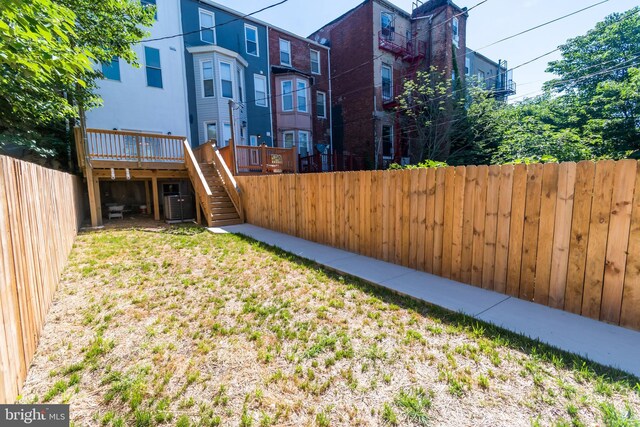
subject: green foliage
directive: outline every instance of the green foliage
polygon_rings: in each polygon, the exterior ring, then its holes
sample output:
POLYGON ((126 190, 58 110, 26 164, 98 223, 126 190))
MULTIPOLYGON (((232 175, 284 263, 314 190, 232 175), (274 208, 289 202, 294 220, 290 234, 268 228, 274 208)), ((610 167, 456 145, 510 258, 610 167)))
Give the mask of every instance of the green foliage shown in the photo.
POLYGON ((441 162, 433 160, 427 159, 423 161, 413 165, 409 165, 403 166, 396 163, 391 164, 388 169, 392 170, 411 169, 433 168, 446 167, 448 166, 446 162, 441 162))
POLYGON ((609 16, 585 35, 571 39, 561 46, 562 59, 550 63, 547 71, 560 77, 546 83, 545 94, 511 105, 498 101, 481 84, 470 77, 463 83, 433 69, 429 72, 418 73, 416 80, 407 83, 399 101, 401 110, 406 112, 408 126, 416 129, 416 137, 411 146, 412 162, 417 163, 425 159, 441 160, 450 165, 471 164, 577 161, 590 159, 640 157, 640 46, 640 6, 626 12, 609 16))
POLYGON ((98 105, 101 101, 94 95, 95 83, 101 76, 101 72, 95 69, 93 64, 110 60, 116 56, 135 65, 137 61, 132 45, 147 35, 145 28, 153 24, 154 8, 146 8, 136 1, 124 0, 104 0, 100 1, 82 0, 3 0, 0 4, 0 131, 9 142, 4 141, 1 148, 6 151, 6 145, 23 147, 42 157, 57 156, 69 150, 59 147, 68 144, 65 124, 72 122, 86 109, 98 105), (47 138, 55 138, 58 144, 46 144, 47 138))

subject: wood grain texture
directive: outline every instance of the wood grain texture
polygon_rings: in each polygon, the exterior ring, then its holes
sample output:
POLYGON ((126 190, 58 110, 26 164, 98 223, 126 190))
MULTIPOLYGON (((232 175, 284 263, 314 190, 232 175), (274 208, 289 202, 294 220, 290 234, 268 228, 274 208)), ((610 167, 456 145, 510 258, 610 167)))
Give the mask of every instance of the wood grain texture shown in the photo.
POLYGON ((507 283, 509 238, 510 230, 512 197, 513 187, 513 165, 503 165, 500 169, 500 181, 498 213, 498 218, 496 236, 496 246, 494 280, 494 290, 501 293, 506 293, 507 283))
POLYGON ((547 305, 549 300, 550 274, 553 249, 553 243, 558 187, 558 176, 559 166, 556 162, 543 165, 542 186, 542 197, 540 205, 540 215, 537 247, 535 275, 534 301, 541 304, 547 305))
POLYGON ((636 173, 636 179, 629 238, 627 263, 625 271, 625 277, 621 313, 621 326, 640 330, 640 166, 636 173))
POLYGON ((606 246, 608 235, 611 202, 613 189, 613 181, 615 161, 601 161, 596 164, 593 191, 593 199, 589 230, 589 241, 587 249, 587 260, 585 274, 582 308, 582 314, 599 320, 600 314, 604 276, 604 268, 606 253, 606 246))
POLYGON ((614 186, 612 195, 611 210, 606 253, 601 313, 599 318, 604 321, 616 324, 620 322, 621 309, 629 238, 634 190, 636 181, 637 161, 629 159, 616 162, 614 170, 614 186))
POLYGON ((82 184, 78 177, 0 155, 0 386, 0 403, 13 403, 20 391, 37 346, 39 338, 61 274, 83 218, 82 195, 82 184), (42 212, 47 213, 47 221, 42 221, 42 212))
POLYGON ((527 183, 526 196, 525 217, 523 237, 522 262, 521 270, 520 291, 519 297, 526 300, 533 300, 534 294, 539 227, 542 187, 543 164, 531 164, 527 166, 527 183))

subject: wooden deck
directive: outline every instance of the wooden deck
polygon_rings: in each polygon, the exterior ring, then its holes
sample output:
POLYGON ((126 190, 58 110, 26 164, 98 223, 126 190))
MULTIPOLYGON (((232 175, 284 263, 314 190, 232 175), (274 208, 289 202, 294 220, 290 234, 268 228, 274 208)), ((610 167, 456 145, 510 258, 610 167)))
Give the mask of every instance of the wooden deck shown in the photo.
POLYGON ((235 182, 229 169, 220 167, 224 162, 219 153, 213 151, 211 144, 204 144, 212 149, 192 150, 186 137, 169 135, 97 129, 88 129, 83 133, 80 128, 76 128, 75 133, 78 162, 86 178, 89 200, 92 226, 102 226, 102 208, 100 188, 100 181, 145 181, 146 204, 151 210, 156 221, 160 220, 160 210, 158 180, 171 179, 189 179, 193 187, 196 200, 197 221, 201 222, 203 212, 205 221, 208 226, 225 225, 231 222, 242 222, 243 214, 235 182))

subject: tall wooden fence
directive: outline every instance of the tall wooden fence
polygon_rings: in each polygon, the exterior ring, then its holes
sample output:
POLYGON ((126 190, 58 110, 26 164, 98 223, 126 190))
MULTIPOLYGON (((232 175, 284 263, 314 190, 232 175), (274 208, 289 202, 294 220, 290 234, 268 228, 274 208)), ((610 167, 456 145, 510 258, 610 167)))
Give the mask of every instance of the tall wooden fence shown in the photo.
POLYGON ((81 183, 78 177, 0 155, 0 403, 12 403, 19 393, 33 355, 61 273, 73 244, 83 213, 81 183))
POLYGON ((640 169, 634 160, 577 163, 455 167, 397 171, 237 177, 243 193, 247 221, 253 224, 524 299, 634 329, 640 329, 640 169))

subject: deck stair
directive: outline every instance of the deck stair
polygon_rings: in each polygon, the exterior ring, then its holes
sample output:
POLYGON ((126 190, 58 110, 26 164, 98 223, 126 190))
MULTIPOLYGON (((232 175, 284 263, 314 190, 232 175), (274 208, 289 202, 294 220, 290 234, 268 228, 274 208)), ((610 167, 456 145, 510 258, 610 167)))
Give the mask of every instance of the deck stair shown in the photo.
POLYGON ((211 191, 211 196, 205 201, 201 201, 201 203, 208 203, 210 212, 211 226, 223 226, 239 224, 243 222, 227 191, 223 182, 213 165, 209 163, 200 163, 199 166, 211 191))

